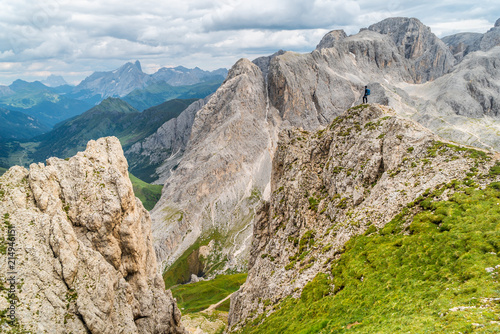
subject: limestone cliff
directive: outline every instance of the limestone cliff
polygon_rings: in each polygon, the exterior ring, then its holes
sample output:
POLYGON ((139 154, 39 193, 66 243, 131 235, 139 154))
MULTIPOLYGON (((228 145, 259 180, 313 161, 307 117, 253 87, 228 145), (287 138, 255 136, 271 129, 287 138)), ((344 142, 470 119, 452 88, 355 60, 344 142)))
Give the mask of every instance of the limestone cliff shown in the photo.
POLYGON ((385 90, 391 97, 389 104, 400 110, 407 110, 403 114, 411 117, 441 136, 454 141, 483 148, 500 150, 500 104, 498 98, 500 91, 500 47, 495 47, 485 52, 479 51, 470 54, 449 73, 435 80, 424 85, 413 85, 403 84, 399 85, 408 95, 401 94, 396 97, 386 85, 385 90))
POLYGON ((314 132, 308 132, 301 129, 281 130, 277 149, 273 162, 271 183, 272 197, 258 209, 250 255, 248 278, 243 287, 231 297, 229 324, 233 331, 248 320, 265 310, 269 311, 279 301, 288 296, 299 296, 305 284, 320 272, 329 272, 331 260, 341 256, 343 246, 352 236, 365 232, 370 226, 376 230, 382 227, 405 208, 412 210, 411 203, 439 188, 445 190, 441 196, 447 197, 454 188, 443 186, 454 179, 463 180, 470 175, 485 174, 494 163, 491 154, 444 143, 435 135, 415 122, 398 117, 394 111, 387 107, 362 105, 350 109, 325 129, 314 132))
POLYGON ((389 18, 371 26, 367 29, 374 31, 390 36, 404 57, 412 61, 412 65, 411 72, 415 82, 419 83, 433 80, 450 71, 454 64, 455 60, 448 47, 436 36, 431 32, 430 28, 421 23, 417 18, 389 18))
POLYGON ((2 246, 0 270, 2 285, 0 309, 5 310, 15 300, 15 323, 9 323, 11 311, 2 314, 2 333, 21 329, 38 333, 185 333, 180 326, 180 313, 169 291, 164 291, 164 284, 159 274, 152 242, 150 216, 141 203, 134 195, 127 171, 128 166, 117 138, 108 137, 88 142, 86 150, 67 160, 51 158, 44 164, 32 164, 29 170, 21 167, 13 167, 0 178, 0 214, 2 218, 2 246), (14 249, 5 248, 6 241, 13 235, 14 249), (7 261, 7 257, 15 257, 15 262, 7 261))
POLYGON ((165 184, 161 199, 152 211, 155 246, 159 259, 167 264, 171 264, 194 244, 210 247, 205 271, 209 271, 213 265, 220 265, 222 270, 229 267, 244 270, 250 238, 255 205, 264 194, 269 178, 274 131, 275 113, 266 104, 265 81, 259 68, 248 60, 240 60, 230 71, 227 79, 204 107, 196 114, 188 147, 178 167, 165 184))

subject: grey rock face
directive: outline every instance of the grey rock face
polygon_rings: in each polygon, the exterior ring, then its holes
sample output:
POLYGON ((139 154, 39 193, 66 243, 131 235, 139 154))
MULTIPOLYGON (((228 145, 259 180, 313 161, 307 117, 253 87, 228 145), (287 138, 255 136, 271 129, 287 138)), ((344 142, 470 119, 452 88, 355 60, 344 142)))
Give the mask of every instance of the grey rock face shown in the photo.
POLYGON ((418 83, 433 80, 450 71, 456 61, 450 51, 442 41, 431 32, 430 28, 422 24, 418 19, 412 18, 388 18, 376 24, 372 25, 367 29, 389 35, 394 41, 400 52, 407 59, 412 59, 414 68, 412 72, 414 80, 418 83))
POLYGON ((496 46, 500 46, 500 27, 496 26, 495 26, 485 33, 482 39, 481 38, 480 49, 483 51, 487 51, 491 49, 496 46))
POLYGON ((171 263, 200 238, 207 237, 216 231, 225 237, 216 240, 210 257, 214 263, 227 260, 227 266, 243 270, 251 233, 251 223, 254 213, 253 209, 264 192, 270 177, 270 166, 272 147, 273 111, 267 109, 265 81, 259 68, 248 60, 242 59, 233 66, 226 80, 209 101, 196 115, 189 143, 183 158, 170 178, 166 181, 161 199, 152 211, 155 246, 159 260, 167 264, 171 263))
POLYGON ((263 74, 263 75, 267 83, 267 76, 269 69, 269 67, 271 60, 277 56, 284 54, 286 52, 283 50, 278 50, 280 51, 276 52, 270 56, 266 56, 257 58, 252 61, 253 63, 259 67, 263 74))
MULTIPOLYGON (((55 158, 48 159, 46 164, 32 164, 29 170, 16 166, 7 171, 0 179, 0 211, 4 224, 8 221, 15 230, 16 238, 16 278, 23 287, 15 291, 19 301, 16 308, 17 328, 39 333, 185 333, 180 326, 180 313, 169 291, 165 291, 163 281, 157 270, 157 264, 152 242, 149 214, 134 195, 128 175, 127 164, 117 137, 108 137, 89 142, 87 149, 66 161, 55 158)), ((8 272, 6 255, 1 253, 0 271, 3 278, 8 272)), ((5 310, 9 299, 0 298, 0 308, 5 310)), ((3 290, 2 297, 7 293, 3 290)))
POLYGON ((500 17, 495 23, 494 27, 495 26, 496 27, 500 27, 500 17))
POLYGON ((445 37, 442 39, 445 44, 448 45, 457 60, 460 61, 468 54, 479 50, 488 51, 494 47, 500 45, 500 31, 499 20, 496 22, 494 27, 484 34, 476 33, 461 33, 445 37))
POLYGON ((220 77, 225 78, 227 75, 227 69, 220 69, 213 71, 205 71, 199 68, 190 69, 180 66, 173 68, 160 68, 158 71, 151 75, 151 78, 156 81, 164 81, 170 85, 175 86, 187 85, 191 85, 199 83, 206 80, 210 80, 216 77, 220 77))
MULTIPOLYGON (((338 258, 342 248, 352 236, 364 233, 371 223, 380 229, 405 207, 428 189, 432 189, 454 179, 463 179, 477 161, 465 151, 443 145, 435 156, 429 154, 429 150, 438 145, 439 138, 415 122, 395 116, 394 111, 386 107, 372 105, 366 108, 352 108, 334 121, 328 128, 315 132, 309 132, 299 129, 286 129, 280 132, 277 150, 273 160, 271 184, 272 197, 258 209, 249 261, 248 277, 242 288, 232 295, 229 318, 229 332, 237 331, 243 324, 264 311, 272 312, 273 306, 287 296, 300 297, 302 288, 320 272, 329 273, 330 260, 338 258), (306 246, 311 237, 315 245, 306 246)), ((494 163, 493 159, 479 162, 480 173, 486 173, 494 163)))
POLYGON ((476 51, 480 49, 480 45, 483 34, 479 33, 461 33, 445 37, 442 39, 445 44, 448 45, 454 56, 459 62, 468 54, 472 52, 476 51))
POLYGON ((334 48, 326 48, 314 51, 310 54, 299 54, 288 52, 271 60, 269 76, 269 94, 271 103, 279 112, 286 125, 301 127, 307 130, 313 130, 319 126, 327 124, 346 109, 361 100, 365 85, 370 82, 385 80, 390 81, 412 81, 412 74, 408 69, 409 65, 407 60, 399 54, 398 50, 389 36, 366 30, 354 36, 348 37, 338 42, 334 48))
POLYGON ((402 106, 412 106, 409 116, 440 135, 450 140, 489 149, 500 150, 500 107, 498 99, 500 92, 500 47, 496 47, 486 52, 478 51, 466 56, 462 62, 458 64, 452 72, 425 85, 413 85, 401 86, 411 98, 403 98, 404 102, 393 99, 390 104, 398 108, 405 108, 402 106))
POLYGON ((208 101, 210 97, 196 101, 183 111, 179 116, 164 123, 155 133, 130 147, 125 153, 129 161, 134 161, 131 167, 146 166, 156 166, 151 177, 157 178, 156 184, 162 184, 170 177, 172 170, 176 168, 184 154, 185 149, 191 134, 191 130, 196 114, 208 101))
POLYGON ((103 99, 110 96, 115 97, 119 97, 124 96, 129 93, 134 89, 146 87, 151 81, 151 77, 143 72, 139 60, 134 63, 127 63, 115 71, 107 72, 96 72, 88 77, 75 87, 74 92, 78 92, 86 90, 92 92, 89 94, 100 94, 103 99))
POLYGON ((316 50, 319 50, 325 48, 330 48, 334 47, 337 42, 342 40, 346 38, 347 36, 344 30, 333 30, 326 34, 322 39, 318 45, 317 44, 316 50))

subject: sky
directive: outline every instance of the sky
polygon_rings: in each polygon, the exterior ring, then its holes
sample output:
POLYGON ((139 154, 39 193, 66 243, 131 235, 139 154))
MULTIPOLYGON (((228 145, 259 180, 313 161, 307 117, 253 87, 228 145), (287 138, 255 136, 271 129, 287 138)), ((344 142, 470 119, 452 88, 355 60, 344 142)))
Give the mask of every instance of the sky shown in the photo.
POLYGON ((363 28, 389 17, 401 16, 418 18, 440 37, 460 32, 487 32, 500 16, 498 1, 427 0, 419 1, 381 0, 194 0, 43 0, 0 0, 0 85, 7 85, 18 79, 30 81, 45 79, 49 74, 62 75, 68 82, 75 84, 94 72, 114 70, 129 61, 140 60, 144 72, 151 73, 162 67, 183 66, 191 68, 197 66, 208 71, 223 67, 229 68, 240 58, 254 59, 259 56, 272 54, 280 49, 304 53, 312 51, 327 32, 334 29, 344 29, 347 34, 354 34, 363 28))

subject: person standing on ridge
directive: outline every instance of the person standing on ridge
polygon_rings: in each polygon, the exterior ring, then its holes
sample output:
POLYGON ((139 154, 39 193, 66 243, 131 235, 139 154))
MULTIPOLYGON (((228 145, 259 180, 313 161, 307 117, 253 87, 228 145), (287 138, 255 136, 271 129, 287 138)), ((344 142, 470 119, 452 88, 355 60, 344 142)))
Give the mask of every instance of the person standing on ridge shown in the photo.
POLYGON ((367 87, 366 85, 365 88, 363 98, 363 103, 368 103, 368 101, 367 96, 370 95, 370 91, 367 87))

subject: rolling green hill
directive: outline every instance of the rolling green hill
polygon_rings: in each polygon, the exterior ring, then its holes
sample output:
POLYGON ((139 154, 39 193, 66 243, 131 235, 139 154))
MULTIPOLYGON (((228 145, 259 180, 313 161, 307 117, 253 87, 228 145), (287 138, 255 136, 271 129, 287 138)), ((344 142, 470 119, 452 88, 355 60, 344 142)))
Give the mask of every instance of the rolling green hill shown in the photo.
MULTIPOLYGON (((234 292, 238 290, 240 286, 244 283, 247 277, 247 273, 238 273, 240 274, 226 275, 220 275, 211 280, 175 286, 171 288, 172 294, 176 299, 183 314, 198 312, 207 308, 211 305, 215 304, 234 292)), ((226 305, 221 305, 223 311, 229 311, 226 305)))
POLYGON ((42 161, 49 157, 54 156, 62 158, 73 156, 76 152, 84 150, 88 141, 92 139, 97 139, 101 137, 115 135, 123 131, 134 123, 134 116, 140 113, 121 99, 114 98, 109 98, 84 113, 63 123, 58 125, 55 129, 34 139, 41 143, 36 152, 30 156, 35 161, 42 161))

